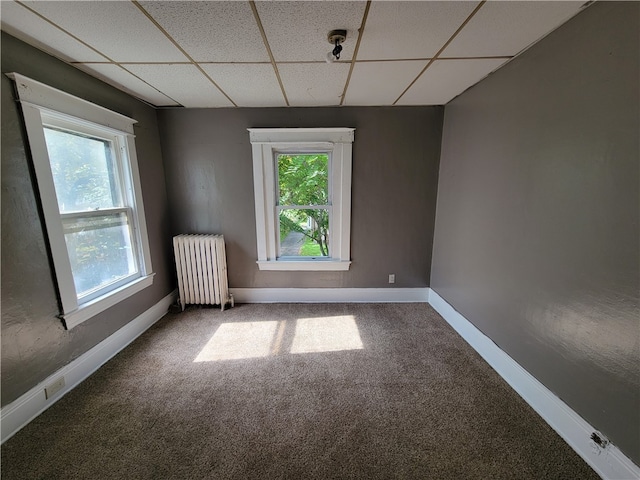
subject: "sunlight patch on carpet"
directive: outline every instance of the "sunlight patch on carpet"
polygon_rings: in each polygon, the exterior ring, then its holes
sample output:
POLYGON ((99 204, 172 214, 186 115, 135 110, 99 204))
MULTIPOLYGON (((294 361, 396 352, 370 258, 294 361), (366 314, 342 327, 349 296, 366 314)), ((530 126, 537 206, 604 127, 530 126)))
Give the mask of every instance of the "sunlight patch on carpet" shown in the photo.
POLYGON ((197 356, 194 362, 200 362, 239 359, 265 357, 270 354, 272 341, 278 325, 277 321, 261 321, 255 322, 225 323, 221 324, 209 341, 197 356))
POLYGON ((364 348, 354 316, 341 316, 302 318, 290 320, 222 323, 195 359, 193 363, 258 358, 286 354, 297 354, 360 350, 364 348))
POLYGON ((359 331, 353 316, 348 316, 341 316, 310 318, 301 318, 296 321, 295 334, 291 348, 291 353, 302 353, 323 352, 364 349, 360 336, 359 331))

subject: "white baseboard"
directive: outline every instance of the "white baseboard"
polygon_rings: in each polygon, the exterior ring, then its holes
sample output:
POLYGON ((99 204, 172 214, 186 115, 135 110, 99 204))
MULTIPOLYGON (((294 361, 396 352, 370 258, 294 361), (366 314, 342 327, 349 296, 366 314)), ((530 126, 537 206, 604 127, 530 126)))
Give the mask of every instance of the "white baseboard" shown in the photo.
POLYGON ((640 479, 640 469, 616 447, 610 443, 604 449, 597 446, 590 438, 595 429, 514 360, 435 292, 430 290, 429 303, 487 362, 571 447, 604 479, 629 480, 640 479))
POLYGON ((1 442, 3 443, 88 377, 165 315, 170 305, 175 301, 176 295, 174 291, 110 336, 88 351, 44 380, 10 404, 2 408, 0 414, 1 442), (60 390, 47 399, 45 395, 45 387, 63 376, 66 385, 60 390))
POLYGON ((429 288, 422 288, 231 288, 230 292, 234 297, 234 301, 240 303, 377 303, 405 303, 428 302, 429 288))

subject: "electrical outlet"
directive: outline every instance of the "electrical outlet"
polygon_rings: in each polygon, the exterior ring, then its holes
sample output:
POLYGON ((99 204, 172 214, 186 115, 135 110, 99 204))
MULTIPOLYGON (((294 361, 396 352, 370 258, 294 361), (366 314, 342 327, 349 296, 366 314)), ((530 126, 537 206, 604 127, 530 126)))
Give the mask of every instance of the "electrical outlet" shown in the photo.
POLYGON ((65 379, 63 375, 45 387, 45 395, 46 399, 50 398, 56 393, 60 391, 65 385, 65 379))
POLYGON ((395 274, 389 274, 389 284, 391 284, 395 283, 395 274))

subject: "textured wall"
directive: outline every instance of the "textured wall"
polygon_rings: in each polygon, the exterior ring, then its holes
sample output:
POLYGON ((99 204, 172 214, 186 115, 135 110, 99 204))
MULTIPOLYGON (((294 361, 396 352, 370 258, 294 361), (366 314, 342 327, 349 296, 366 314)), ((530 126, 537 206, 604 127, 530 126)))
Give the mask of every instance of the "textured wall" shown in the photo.
POLYGON ((2 305, 1 336, 2 406, 8 404, 54 372, 85 352, 156 303, 173 289, 166 193, 155 110, 119 91, 3 33, 2 38, 2 72, 16 72, 139 120, 135 128, 137 149, 155 279, 153 285, 70 331, 66 331, 55 316, 59 313, 55 285, 47 251, 47 245, 34 184, 26 139, 18 104, 14 101, 13 84, 4 74, 1 79, 1 198, 2 218, 1 243, 2 278, 1 283, 2 305))
POLYGON ((431 287, 509 354, 640 465, 639 250, 639 101, 639 3, 598 2, 483 82, 461 95, 446 107, 441 160, 431 287))
POLYGON ((308 108, 159 110, 158 114, 173 229, 173 233, 223 233, 226 239, 230 287, 388 287, 388 274, 396 273, 395 287, 426 287, 429 283, 439 153, 443 111, 441 107, 403 107, 399 108, 308 108), (351 256, 353 264, 348 272, 286 272, 258 271, 257 261, 251 144, 247 127, 356 127, 353 154, 351 256))

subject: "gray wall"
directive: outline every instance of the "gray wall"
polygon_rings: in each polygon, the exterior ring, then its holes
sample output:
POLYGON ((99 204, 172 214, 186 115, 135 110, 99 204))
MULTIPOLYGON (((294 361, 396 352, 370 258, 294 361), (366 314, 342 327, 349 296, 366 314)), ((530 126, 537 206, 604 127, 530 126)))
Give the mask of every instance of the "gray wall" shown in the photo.
POLYGON ((633 460, 640 465, 639 252, 639 99, 639 3, 596 3, 514 61, 446 106, 440 172, 431 287, 590 423, 606 435, 633 460))
POLYGON ((2 208, 1 243, 1 274, 2 315, 1 326, 2 356, 1 361, 3 406, 11 402, 51 374, 85 352, 156 303, 173 289, 165 184, 155 110, 125 94, 7 35, 2 33, 1 72, 17 72, 138 120, 135 130, 138 156, 155 279, 153 285, 70 331, 65 330, 56 316, 59 312, 57 296, 32 175, 27 143, 18 104, 14 101, 13 84, 4 74, 1 79, 1 204, 2 208))
POLYGON ((429 282, 443 107, 411 107, 406 108, 309 108, 160 110, 158 113, 172 222, 173 233, 223 233, 226 239, 230 287, 426 287, 429 282), (356 127, 353 155, 351 254, 353 264, 348 272, 285 272, 259 271, 257 264, 252 156, 247 127, 329 127, 333 126, 356 127), (389 273, 396 273, 396 284, 388 285, 389 273))

